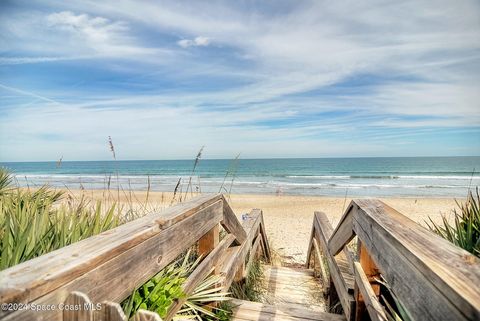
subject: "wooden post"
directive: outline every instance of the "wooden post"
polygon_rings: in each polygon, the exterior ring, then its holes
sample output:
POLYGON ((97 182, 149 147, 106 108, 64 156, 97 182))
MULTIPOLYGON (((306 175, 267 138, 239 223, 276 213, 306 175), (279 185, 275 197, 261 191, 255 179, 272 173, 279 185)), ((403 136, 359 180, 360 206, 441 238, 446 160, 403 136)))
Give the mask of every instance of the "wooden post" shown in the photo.
POLYGON ((234 280, 235 282, 239 282, 243 280, 246 276, 245 270, 246 272, 246 267, 245 262, 242 262, 238 268, 237 272, 235 273, 234 280))
POLYGON ((162 321, 162 320, 158 314, 154 312, 140 309, 134 316, 133 319, 133 321, 162 321))
POLYGON ((96 312, 95 319, 95 321, 127 321, 127 318, 124 313, 121 307, 118 303, 114 302, 104 301, 101 306, 101 310, 96 312))
MULTIPOLYGON (((369 254, 366 248, 358 238, 358 251, 359 261, 362 268, 370 283, 374 293, 378 297, 380 294, 380 286, 377 284, 372 284, 374 278, 380 275, 379 271, 375 263, 369 254)), ((370 320, 369 315, 366 308, 365 301, 361 294, 357 283, 355 282, 354 294, 356 301, 355 321, 370 320)))
POLYGON ((94 321, 93 310, 93 305, 87 295, 83 293, 74 291, 70 293, 64 303, 63 316, 63 321, 94 321))
MULTIPOLYGON (((212 229, 199 239, 198 243, 198 247, 199 255, 201 255, 205 258, 219 243, 219 224, 216 224, 212 229)), ((220 272, 220 268, 218 264, 215 267, 214 274, 218 274, 220 272)), ((203 307, 209 309, 214 306, 216 305, 213 303, 203 307)))
POLYGON ((201 255, 205 257, 218 245, 219 241, 219 225, 217 224, 209 231, 203 236, 199 239, 198 244, 199 255, 201 255))
MULTIPOLYGON (((219 244, 220 228, 219 230, 220 224, 216 224, 212 229, 199 239, 198 244, 198 249, 199 253, 198 254, 203 256, 204 258, 219 244)), ((219 272, 218 264, 215 268, 214 274, 218 274, 219 272)))

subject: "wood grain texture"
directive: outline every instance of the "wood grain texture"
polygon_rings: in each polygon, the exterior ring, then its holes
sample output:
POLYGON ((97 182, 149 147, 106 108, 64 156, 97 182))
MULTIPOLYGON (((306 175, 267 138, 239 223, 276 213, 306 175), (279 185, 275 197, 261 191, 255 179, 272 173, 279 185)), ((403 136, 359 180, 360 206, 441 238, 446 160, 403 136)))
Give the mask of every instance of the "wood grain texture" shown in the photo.
POLYGON ((270 263, 271 261, 271 254, 265 226, 263 215, 263 212, 261 216, 260 228, 261 238, 262 236, 263 253, 267 263, 270 263))
POLYGON ((298 320, 313 321, 341 321, 346 319, 341 315, 339 315, 322 312, 307 310, 309 309, 298 307, 293 307, 290 305, 271 305, 254 302, 232 299, 230 301, 233 306, 233 315, 232 320, 293 320, 300 321, 298 320))
MULTIPOLYGON (((313 249, 313 245, 312 241, 315 236, 315 223, 313 222, 308 245, 306 259, 305 267, 308 269, 310 268, 312 263, 314 264, 314 262, 312 259, 313 249)), ((314 219, 315 221, 315 217, 314 215, 314 219)))
MULTIPOLYGON (((366 308, 372 321, 388 321, 385 311, 383 307, 378 300, 377 295, 378 295, 373 289, 370 284, 369 280, 363 269, 361 264, 357 262, 354 263, 355 277, 356 283, 366 308)), ((363 319, 357 316, 357 320, 361 320, 363 319)), ((358 300, 357 303, 358 306, 358 300)))
POLYGON ((262 214, 261 210, 253 209, 249 214, 247 219, 242 222, 242 226, 245 231, 247 236, 245 240, 241 245, 233 247, 226 251, 224 261, 221 268, 221 273, 224 277, 224 284, 223 282, 224 289, 228 289, 233 281, 235 275, 238 269, 242 266, 255 238, 259 233, 259 228, 261 224, 261 220, 262 214))
MULTIPOLYGON (((85 267, 81 276, 34 301, 38 304, 57 304, 64 301, 67 295, 72 291, 80 291, 86 293, 93 302, 111 301, 120 302, 125 298, 136 288, 147 281, 155 274, 175 259, 178 255, 191 246, 203 235, 219 223, 223 216, 222 200, 218 200, 192 215, 186 217, 175 224, 163 230, 156 228, 155 233, 149 232, 150 238, 132 248, 125 251, 121 247, 110 254, 114 258, 98 266, 91 268, 90 264, 85 267)), ((43 313, 37 313, 27 310, 12 313, 3 317, 2 320, 18 320, 22 318, 26 320, 61 320, 61 314, 57 311, 50 311, 43 313)))
POLYGON ((94 314, 93 305, 88 296, 80 292, 76 291, 69 294, 64 303, 63 317, 63 321, 94 321, 94 314))
POLYGON ((346 280, 350 277, 353 281, 353 276, 350 276, 347 259, 342 251, 335 258, 330 252, 328 246, 328 241, 333 233, 333 229, 325 213, 321 212, 315 212, 314 217, 314 221, 315 231, 314 235, 324 254, 329 268, 330 277, 334 286, 334 290, 330 285, 330 289, 336 291, 341 304, 346 316, 347 320, 353 320, 354 316, 354 312, 355 300, 353 296, 353 282, 347 282, 346 280))
POLYGON ((134 320, 132 321, 162 321, 161 317, 157 314, 157 313, 145 310, 140 309, 134 316, 132 319, 134 320))
POLYGON ((222 226, 227 232, 232 234, 236 236, 236 245, 239 245, 245 241, 246 237, 246 233, 224 196, 222 194, 223 204, 224 204, 223 213, 224 216, 221 222, 222 226))
MULTIPOLYGON (((369 254, 367 249, 361 240, 358 240, 357 247, 358 253, 359 263, 362 269, 362 275, 365 274, 368 282, 369 280, 368 290, 373 292, 377 299, 380 294, 380 286, 371 280, 380 279, 380 273, 375 263, 369 254)), ((357 276, 357 272, 355 272, 355 288, 354 292, 356 301, 356 320, 363 320, 368 318, 366 314, 369 313, 369 314, 373 311, 368 310, 369 298, 364 298, 364 293, 360 290, 359 280, 357 276)))
POLYGON ((252 267, 253 263, 257 256, 258 252, 259 252, 262 241, 262 239, 260 235, 257 235, 251 248, 248 260, 248 263, 246 264, 245 271, 245 276, 249 274, 250 270, 252 267))
POLYGON ((413 318, 419 320, 480 320, 480 290, 478 286, 473 286, 480 284, 480 265, 479 260, 470 254, 427 230, 378 200, 354 200, 358 207, 358 213, 354 216, 353 225, 354 230, 369 252, 382 274, 413 318))
POLYGON ((323 283, 323 290, 326 295, 329 291, 330 284, 329 279, 329 275, 327 271, 327 267, 325 265, 323 258, 324 257, 321 253, 321 251, 316 238, 313 238, 312 241, 314 248, 315 252, 315 256, 318 262, 319 267, 320 267, 322 283, 323 283))
POLYGON ((127 321, 127 318, 124 313, 120 305, 116 302, 104 301, 101 305, 101 309, 100 311, 96 311, 95 316, 95 321, 127 321))
POLYGON ((263 265, 264 274, 262 283, 265 288, 264 296, 268 302, 275 305, 288 303, 288 304, 320 312, 324 310, 324 303, 322 299, 322 290, 314 276, 313 271, 301 269, 284 267, 276 267, 267 265, 263 265))
POLYGON ((219 225, 217 224, 209 231, 198 240, 198 251, 199 255, 206 256, 219 244, 219 225))
POLYGON ((343 249, 346 244, 352 240, 355 235, 353 231, 353 216, 357 208, 355 203, 351 202, 348 207, 346 211, 340 220, 339 224, 337 226, 329 239, 328 244, 329 251, 332 255, 336 255, 343 249))

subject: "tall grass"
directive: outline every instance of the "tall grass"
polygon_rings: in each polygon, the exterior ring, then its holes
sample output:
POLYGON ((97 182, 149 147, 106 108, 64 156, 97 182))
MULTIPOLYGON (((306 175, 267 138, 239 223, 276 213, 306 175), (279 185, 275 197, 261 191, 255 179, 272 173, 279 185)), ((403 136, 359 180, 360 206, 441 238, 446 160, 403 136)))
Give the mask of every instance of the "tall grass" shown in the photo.
POLYGON ((239 299, 257 302, 261 302, 263 297, 264 292, 263 283, 263 269, 261 264, 261 260, 255 259, 250 263, 252 264, 248 274, 243 281, 234 282, 231 286, 229 291, 232 297, 239 299))
POLYGON ((427 224, 430 229, 438 235, 445 239, 475 255, 480 258, 480 199, 479 190, 477 186, 475 193, 469 190, 466 202, 463 203, 456 201, 458 208, 453 210, 453 221, 451 224, 446 216, 442 216, 442 224, 437 224, 430 218, 427 224))
POLYGON ((223 180, 221 185, 219 189, 219 193, 227 193, 228 198, 229 197, 235 180, 239 162, 240 156, 240 154, 237 154, 237 155, 230 163, 229 167, 226 172, 223 180), (226 185, 227 180, 230 175, 231 179, 230 184, 228 191, 226 185))
POLYGON ((29 189, 19 189, 14 186, 12 176, 4 169, 0 169, 0 269, 4 269, 68 245, 117 226, 124 222, 118 214, 116 204, 105 208, 100 200, 92 204, 83 197, 76 199, 70 196, 64 201, 65 196, 63 192, 52 190, 45 186, 33 191, 29 189))
MULTIPOLYGON (((195 158, 194 163, 189 179, 186 189, 184 198, 185 200, 188 195, 189 190, 190 194, 193 198, 193 188, 192 179, 195 174, 196 169, 200 161, 205 146, 202 146, 197 154, 195 158)), ((198 186, 197 184, 196 192, 201 192, 200 185, 200 181, 198 177, 197 182, 198 186)))

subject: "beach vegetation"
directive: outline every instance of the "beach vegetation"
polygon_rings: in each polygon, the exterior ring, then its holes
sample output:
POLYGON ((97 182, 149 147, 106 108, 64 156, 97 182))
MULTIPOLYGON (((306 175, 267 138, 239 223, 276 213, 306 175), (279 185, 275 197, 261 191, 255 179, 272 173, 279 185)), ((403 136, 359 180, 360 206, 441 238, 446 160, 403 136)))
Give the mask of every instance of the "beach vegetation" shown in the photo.
POLYGON ((432 231, 443 238, 462 248, 480 258, 480 199, 479 190, 477 186, 474 193, 471 189, 468 193, 467 200, 463 202, 456 201, 458 208, 452 210, 454 220, 449 220, 447 216, 443 216, 441 223, 436 223, 430 218, 427 224, 432 231))
POLYGON ((118 213, 119 208, 115 204, 106 207, 100 200, 92 204, 82 196, 78 200, 70 195, 66 198, 64 192, 53 190, 45 186, 34 190, 15 188, 11 174, 4 169, 0 169, 0 270, 4 269, 68 245, 115 227, 125 222, 118 213))
POLYGON ((255 259, 251 262, 251 266, 247 275, 244 280, 237 281, 232 284, 229 290, 231 296, 238 299, 257 302, 261 302, 263 298, 264 290, 263 283, 264 273, 260 259, 255 259))
POLYGON ((161 317, 165 317, 170 306, 179 299, 184 298, 187 300, 177 314, 192 318, 203 320, 207 317, 212 320, 222 319, 225 314, 227 314, 226 306, 215 308, 212 311, 204 307, 206 304, 214 302, 218 303, 228 300, 227 293, 222 292, 222 287, 215 286, 221 281, 219 275, 212 275, 202 280, 190 295, 184 293, 182 287, 190 274, 198 265, 202 258, 191 259, 195 256, 189 250, 185 255, 169 265, 152 278, 147 282, 137 289, 126 299, 121 304, 126 314, 130 319, 139 309, 143 309, 155 312, 161 317))
POLYGON ((221 185, 219 189, 219 193, 226 193, 228 197, 230 196, 232 189, 236 176, 240 158, 240 154, 237 154, 237 155, 230 163, 229 167, 226 172, 221 185), (228 190, 226 185, 229 178, 230 180, 230 184, 228 188, 228 190))
MULTIPOLYGON (((5 269, 113 228, 145 214, 137 211, 148 208, 145 204, 136 209, 131 205, 127 210, 106 198, 92 202, 82 195, 76 199, 72 194, 54 190, 47 186, 42 186, 34 190, 27 188, 20 188, 16 186, 12 175, 6 169, 0 169, 0 270, 5 269)), ((188 276, 195 268, 201 260, 191 253, 187 252, 137 289, 122 304, 127 316, 132 316, 139 308, 157 312, 160 316, 164 316, 173 302, 179 298, 187 298, 179 314, 200 320, 225 320, 229 313, 228 305, 223 304, 211 309, 204 308, 206 304, 214 302, 218 303, 227 300, 227 293, 221 292, 222 288, 217 286, 220 282, 220 276, 213 275, 203 279, 190 295, 183 294, 182 287, 188 276)))

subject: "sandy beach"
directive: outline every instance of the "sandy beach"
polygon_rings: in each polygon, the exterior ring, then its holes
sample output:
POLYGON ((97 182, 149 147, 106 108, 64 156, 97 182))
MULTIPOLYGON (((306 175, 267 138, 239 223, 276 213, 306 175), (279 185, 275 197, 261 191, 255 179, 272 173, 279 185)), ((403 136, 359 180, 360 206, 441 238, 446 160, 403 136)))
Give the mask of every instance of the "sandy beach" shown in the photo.
MULTIPOLYGON (((311 196, 235 194, 227 198, 238 217, 254 208, 262 209, 270 244, 281 256, 285 263, 304 263, 306 254, 308 239, 310 235, 314 210, 326 212, 334 228, 338 222, 351 199, 311 196)), ((379 198, 384 202, 413 220, 424 226, 429 216, 435 221, 439 221, 442 215, 451 215, 451 210, 456 207, 455 199, 446 198, 379 198)), ((148 211, 160 211, 170 205, 172 198, 172 193, 150 192, 148 198, 148 211)), ((130 202, 135 205, 145 203, 146 192, 131 192, 111 196, 116 199, 120 197, 121 202, 130 202)), ((80 191, 72 191, 77 196, 82 193, 90 198, 97 199, 103 198, 104 192, 100 190, 92 190, 80 191)))

